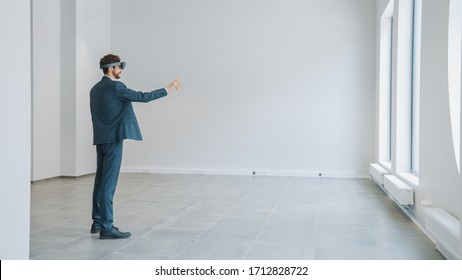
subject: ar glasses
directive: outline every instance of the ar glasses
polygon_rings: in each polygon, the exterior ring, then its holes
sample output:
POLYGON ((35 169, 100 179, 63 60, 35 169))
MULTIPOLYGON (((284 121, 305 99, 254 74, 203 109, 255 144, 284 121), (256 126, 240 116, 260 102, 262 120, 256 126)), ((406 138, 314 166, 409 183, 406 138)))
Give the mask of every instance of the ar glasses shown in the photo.
POLYGON ((102 69, 114 66, 120 66, 121 69, 124 69, 126 65, 126 62, 113 62, 115 63, 103 64, 105 65, 100 65, 100 69, 102 69))

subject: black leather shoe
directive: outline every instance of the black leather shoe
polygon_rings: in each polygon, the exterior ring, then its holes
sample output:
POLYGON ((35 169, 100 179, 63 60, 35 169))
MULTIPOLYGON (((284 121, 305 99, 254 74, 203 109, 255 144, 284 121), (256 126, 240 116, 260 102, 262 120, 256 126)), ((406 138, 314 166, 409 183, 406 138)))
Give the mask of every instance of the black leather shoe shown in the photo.
POLYGON ((100 224, 95 222, 93 222, 91 228, 91 233, 96 233, 100 232, 100 224))
POLYGON ((121 232, 117 227, 113 227, 111 230, 106 232, 100 231, 100 239, 120 239, 127 238, 131 236, 131 233, 129 232, 121 232))

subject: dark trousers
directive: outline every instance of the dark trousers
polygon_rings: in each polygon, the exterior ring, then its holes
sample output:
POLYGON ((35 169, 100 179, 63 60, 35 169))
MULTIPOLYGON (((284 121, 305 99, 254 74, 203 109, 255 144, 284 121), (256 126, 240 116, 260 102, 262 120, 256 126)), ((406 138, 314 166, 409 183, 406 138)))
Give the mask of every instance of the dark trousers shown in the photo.
POLYGON ((97 155, 97 169, 94 184, 93 194, 92 217, 93 221, 101 224, 101 231, 110 231, 113 226, 113 199, 118 179, 122 159, 123 141, 109 144, 102 144, 96 145, 97 155))

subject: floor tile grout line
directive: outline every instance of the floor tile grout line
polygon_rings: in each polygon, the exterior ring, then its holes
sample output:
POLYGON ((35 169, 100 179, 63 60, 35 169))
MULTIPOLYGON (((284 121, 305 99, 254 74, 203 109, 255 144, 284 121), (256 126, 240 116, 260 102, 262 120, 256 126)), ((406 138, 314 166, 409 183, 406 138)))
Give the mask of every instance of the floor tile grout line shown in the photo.
POLYGON ((318 222, 319 216, 319 208, 320 194, 320 190, 321 186, 319 180, 316 185, 317 186, 316 199, 316 207, 315 216, 314 227, 313 232, 314 230, 313 253, 313 259, 316 260, 316 252, 317 244, 318 228, 319 220, 318 222))
MULTIPOLYGON (((135 239, 134 239, 124 246, 109 254, 102 259, 106 259, 115 254, 119 251, 127 247, 132 244, 137 240, 141 239, 150 233, 156 230, 163 225, 167 223, 171 220, 175 218, 176 216, 175 217, 171 217, 162 223, 159 224, 155 227, 148 231, 142 235, 135 239)), ((187 210, 189 208, 197 204, 216 193, 224 186, 222 186, 215 191, 208 196, 206 198, 202 198, 201 200, 196 202, 182 211, 183 212, 187 210)), ((144 209, 147 209, 151 207, 148 207, 144 209)))
POLYGON ((369 233, 373 240, 375 245, 377 246, 377 241, 375 235, 373 233, 369 223, 366 218, 365 215, 363 208, 360 205, 356 194, 354 192, 354 196, 355 202, 357 205, 360 211, 362 219, 364 222, 367 228, 369 233))
MULTIPOLYGON (((186 190, 181 190, 177 192, 173 192, 163 201, 158 201, 148 206, 138 210, 131 213, 129 214, 134 215, 155 206, 161 203, 170 199, 176 195, 185 191, 186 190)), ((158 188, 165 186, 167 186, 176 182, 174 181, 161 185, 159 185, 158 188)), ((135 196, 133 196, 129 198, 133 198, 135 196)), ((135 195, 138 196, 139 194, 135 195)), ((129 200, 127 199, 128 200, 123 200, 125 201, 129 200)), ((195 185, 197 185, 196 183, 195 185)), ((152 191, 151 189, 150 191, 152 191)))
MULTIPOLYGON (((215 222, 206 229, 200 235, 196 237, 196 239, 200 239, 203 235, 204 234, 216 225, 218 221, 222 219, 225 216, 241 201, 251 193, 251 192, 254 188, 253 188, 246 193, 246 194, 233 204, 233 206, 231 207, 224 213, 215 220, 215 222)), ((179 256, 193 244, 189 244, 191 245, 187 246, 177 254, 174 258, 174 259, 178 259, 179 256)), ((225 186, 227 185, 226 183, 225 186)))
MULTIPOLYGON (((143 235, 135 239, 135 238, 123 246, 115 250, 102 258, 103 260, 108 258, 123 249, 134 243, 148 233, 151 232, 156 229, 163 224, 169 221, 172 218, 169 218, 164 222, 158 225, 143 235)), ((148 209, 153 206, 159 204, 156 202, 154 204, 139 210, 132 213, 131 212, 132 215, 140 212, 144 210, 148 209)), ((175 183, 176 180, 174 180, 158 186, 155 189, 165 186, 171 185, 175 183)), ((135 196, 132 196, 128 198, 123 201, 127 201, 134 197, 135 196)), ((173 193, 168 197, 172 197, 178 193, 173 193)))
POLYGON ((253 245, 260 235, 261 234, 261 230, 266 226, 277 205, 280 200, 282 195, 287 188, 289 183, 286 183, 286 187, 285 185, 284 188, 280 193, 270 213, 267 217, 265 221, 261 227, 257 234, 250 244, 250 246, 249 247, 244 255, 243 259, 247 259, 247 257, 253 245))

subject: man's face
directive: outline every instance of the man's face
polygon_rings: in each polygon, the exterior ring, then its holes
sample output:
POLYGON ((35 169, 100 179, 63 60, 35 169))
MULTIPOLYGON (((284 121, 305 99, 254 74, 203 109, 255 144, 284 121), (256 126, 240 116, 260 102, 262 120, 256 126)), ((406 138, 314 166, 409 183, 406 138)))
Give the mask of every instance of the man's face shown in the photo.
POLYGON ((118 79, 120 79, 122 71, 121 67, 119 66, 115 66, 110 68, 112 70, 110 70, 114 77, 118 79))

